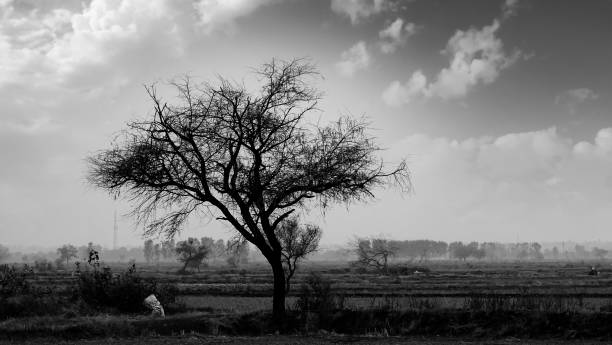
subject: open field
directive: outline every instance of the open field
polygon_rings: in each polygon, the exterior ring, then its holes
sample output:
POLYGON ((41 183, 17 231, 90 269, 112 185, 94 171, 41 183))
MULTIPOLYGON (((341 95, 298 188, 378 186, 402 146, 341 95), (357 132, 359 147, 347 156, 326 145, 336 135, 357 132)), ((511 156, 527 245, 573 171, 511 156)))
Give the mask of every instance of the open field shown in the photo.
MULTIPOLYGON (((592 263, 567 263, 541 262, 501 263, 445 261, 422 263, 417 267, 403 264, 404 269, 401 275, 383 275, 371 272, 355 272, 345 263, 308 263, 294 279, 287 303, 289 310, 296 310, 303 286, 313 272, 331 283, 331 290, 347 314, 333 316, 326 325, 332 331, 348 334, 358 329, 365 334, 380 335, 424 336, 426 340, 411 338, 414 344, 445 344, 457 341, 439 342, 435 336, 440 331, 444 336, 494 339, 499 344, 517 343, 515 337, 538 338, 540 330, 557 339, 604 338, 611 336, 609 325, 612 321, 612 265, 599 262, 599 276, 587 275, 592 263), (558 325, 550 324, 549 315, 562 315, 558 325)), ((254 263, 239 269, 211 266, 192 274, 177 274, 178 265, 137 266, 141 275, 161 283, 175 284, 178 288, 177 302, 180 308, 169 308, 166 320, 152 320, 146 315, 106 315, 91 316, 65 315, 18 318, 0 321, 0 333, 13 334, 15 339, 28 339, 30 333, 43 337, 48 334, 69 338, 104 338, 114 334, 127 339, 126 344, 144 343, 138 336, 168 335, 195 332, 193 338, 180 338, 188 343, 235 343, 235 338, 209 338, 200 334, 233 334, 244 325, 255 326, 249 331, 266 328, 258 324, 258 316, 246 320, 240 319, 244 314, 271 310, 272 277, 266 265, 254 263)), ((28 278, 31 284, 58 294, 68 294, 77 276, 69 272, 58 271, 37 273, 28 278)), ((306 339, 280 337, 291 344, 344 343, 348 338, 331 339, 313 337, 306 339)), ((364 343, 393 344, 394 337, 364 343)), ((265 338, 253 338, 253 343, 274 343, 265 338)), ((112 264, 114 270, 122 270, 124 265, 112 264)), ((168 338, 164 343, 171 344, 178 338, 168 338)), ((350 338, 352 342, 360 343, 362 338, 350 338)), ((147 338, 146 343, 153 343, 158 339, 147 338)))
MULTIPOLYGON (((587 271, 592 263, 562 263, 542 262, 536 263, 435 262, 422 264, 409 270, 408 274, 398 275, 382 275, 374 273, 357 273, 350 270, 345 263, 309 263, 294 279, 287 303, 291 308, 300 292, 300 287, 311 272, 315 272, 331 282, 333 292, 343 296, 347 307, 364 308, 385 305, 400 309, 464 308, 478 299, 503 301, 507 304, 521 305, 525 308, 534 307, 537 300, 548 306, 586 312, 612 311, 612 267, 608 264, 600 266, 600 276, 589 276, 587 271)), ((269 309, 271 305, 272 276, 265 264, 252 264, 240 269, 229 269, 222 267, 209 267, 188 275, 177 274, 178 266, 140 267, 140 271, 144 277, 153 278, 160 283, 175 283, 179 290, 179 299, 189 310, 211 310, 241 313, 269 309)), ((60 291, 69 289, 76 276, 68 272, 38 273, 32 283, 36 286, 52 288, 60 291)))

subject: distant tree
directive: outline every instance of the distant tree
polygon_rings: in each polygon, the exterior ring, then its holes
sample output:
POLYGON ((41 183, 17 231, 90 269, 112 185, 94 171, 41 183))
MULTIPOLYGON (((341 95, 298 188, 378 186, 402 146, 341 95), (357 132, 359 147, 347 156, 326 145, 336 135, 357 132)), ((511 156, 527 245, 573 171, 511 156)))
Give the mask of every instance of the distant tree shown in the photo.
POLYGON ((530 244, 530 257, 536 260, 542 260, 544 257, 541 250, 543 248, 542 247, 539 243, 535 242, 534 242, 530 244))
POLYGON ((161 244, 158 243, 153 246, 153 260, 157 266, 158 264, 159 266, 160 259, 161 261, 162 253, 161 244))
POLYGON ((481 244, 476 248, 472 249, 472 252, 471 256, 479 260, 484 259, 486 256, 486 252, 485 248, 487 248, 482 244, 481 244))
POLYGON ((278 235, 279 241, 283 249, 282 254, 286 280, 286 287, 285 291, 288 295, 291 285, 291 280, 295 273, 298 263, 310 254, 316 251, 321 237, 321 230, 318 226, 309 224, 299 225, 299 217, 290 217, 282 222, 278 230, 278 235))
POLYGON ((64 260, 66 263, 67 266, 68 264, 70 259, 73 258, 77 258, 78 251, 76 247, 70 244, 66 244, 61 247, 56 249, 59 256, 59 260, 63 262, 64 260))
POLYGON ((180 271, 185 272, 188 267, 195 267, 199 271, 200 267, 205 259, 209 256, 210 252, 208 248, 200 243, 200 242, 197 238, 193 238, 189 237, 186 241, 181 241, 177 243, 176 248, 176 252, 178 260, 184 264, 183 268, 180 271))
POLYGON ((162 242, 162 250, 161 248, 163 258, 166 260, 174 258, 176 254, 175 249, 175 243, 174 239, 170 239, 162 242))
POLYGON ((102 252, 102 248, 101 245, 94 244, 93 242, 89 242, 87 246, 80 246, 78 249, 79 254, 79 258, 81 258, 86 261, 88 260, 91 252, 94 251, 98 253, 99 256, 102 252))
POLYGON ((559 258, 559 249, 555 246, 554 246, 551 253, 553 259, 556 260, 559 258))
POLYGON ((226 256, 227 255, 225 243, 223 239, 219 239, 217 240, 216 240, 212 248, 213 254, 214 257, 218 258, 222 258, 226 256))
POLYGON ((354 263, 359 267, 368 268, 373 268, 382 273, 388 273, 388 262, 390 258, 394 256, 397 250, 391 241, 383 238, 373 238, 371 239, 356 239, 354 245, 354 250, 357 256, 357 261, 354 263))
POLYGON ((0 245, 0 262, 3 262, 9 259, 10 255, 10 251, 9 248, 2 245, 0 245))
POLYGON ((449 244, 449 250, 451 257, 463 260, 464 261, 473 254, 473 250, 474 250, 473 246, 463 244, 462 242, 453 242, 449 244))
POLYGON ((107 190, 114 195, 127 195, 135 204, 134 212, 140 220, 148 221, 147 234, 165 233, 170 236, 180 230, 191 215, 206 211, 214 214, 218 220, 228 222, 240 237, 255 245, 271 266, 273 279, 273 314, 276 321, 285 317, 285 272, 282 259, 282 249, 277 234, 278 225, 295 211, 310 205, 324 208, 328 205, 372 198, 377 187, 393 184, 403 188, 409 188, 409 176, 405 161, 393 166, 384 163, 380 156, 381 149, 368 133, 368 122, 345 117, 326 125, 318 125, 307 116, 316 108, 322 94, 310 85, 311 77, 319 77, 316 68, 304 60, 297 59, 290 61, 273 60, 256 71, 262 85, 258 92, 252 93, 244 86, 222 78, 219 85, 207 84, 195 87, 187 80, 176 84, 179 94, 179 104, 169 104, 159 97, 154 87, 146 88, 153 103, 152 116, 128 124, 127 130, 111 147, 89 158, 89 181, 94 185, 107 190))
POLYGON ((241 265, 248 263, 249 247, 248 242, 243 239, 239 238, 238 239, 228 240, 226 248, 226 261, 231 267, 235 268, 241 265))
POLYGON ((584 246, 576 244, 574 250, 575 248, 575 253, 577 257, 577 258, 584 259, 588 257, 588 252, 584 246))
POLYGON ((599 260, 603 260, 607 255, 609 251, 601 248, 595 247, 592 250, 593 256, 599 259, 599 260))
POLYGON ((144 256, 146 263, 150 263, 153 261, 154 253, 154 245, 153 240, 149 239, 146 239, 144 243, 144 249, 143 247, 144 256))

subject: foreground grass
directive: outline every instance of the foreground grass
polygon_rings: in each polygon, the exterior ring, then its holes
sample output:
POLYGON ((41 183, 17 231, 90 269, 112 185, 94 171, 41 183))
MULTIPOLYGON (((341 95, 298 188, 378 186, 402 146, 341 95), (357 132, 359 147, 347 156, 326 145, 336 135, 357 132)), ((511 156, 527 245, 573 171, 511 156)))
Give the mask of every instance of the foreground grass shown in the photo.
MULTIPOLYGON (((448 310, 440 310, 428 312, 400 312, 380 310, 340 310, 324 315, 289 313, 282 328, 284 334, 299 334, 307 336, 314 334, 342 334, 356 339, 369 335, 379 336, 420 337, 430 338, 439 336, 456 338, 485 339, 527 338, 532 339, 612 339, 612 313, 588 314, 554 313, 481 312, 477 313, 448 310)), ((123 338, 196 334, 215 336, 251 336, 258 337, 268 334, 275 334, 280 327, 273 323, 270 313, 257 313, 245 314, 183 313, 160 319, 143 316, 106 315, 83 317, 36 317, 11 319, 0 322, 0 340, 21 341, 38 338, 43 339, 52 338, 65 340, 123 338)))
POLYGON ((160 345, 176 345, 180 344, 195 345, 217 344, 238 345, 252 344, 257 345, 270 345, 293 344, 300 345, 323 344, 366 344, 389 345, 401 344, 422 345, 455 345, 460 344, 485 345, 505 345, 522 344, 545 345, 568 345, 572 344, 599 345, 610 343, 606 340, 596 341, 564 340, 523 340, 512 338, 493 340, 483 340, 452 338, 377 337, 373 336, 363 337, 328 335, 306 336, 281 336, 273 335, 253 337, 225 336, 214 336, 195 334, 179 336, 151 336, 121 339, 117 338, 111 338, 96 340, 63 341, 43 339, 32 339, 20 342, 14 342, 0 341, 0 345, 11 344, 28 344, 37 345, 56 344, 60 345, 77 344, 94 345, 101 344, 139 345, 143 344, 160 345))

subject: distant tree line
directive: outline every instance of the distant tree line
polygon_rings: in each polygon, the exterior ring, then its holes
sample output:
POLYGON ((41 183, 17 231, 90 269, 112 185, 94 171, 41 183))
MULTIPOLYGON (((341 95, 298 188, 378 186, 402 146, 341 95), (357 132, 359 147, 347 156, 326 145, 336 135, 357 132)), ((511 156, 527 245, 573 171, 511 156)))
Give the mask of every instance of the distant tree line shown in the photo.
POLYGON ((232 240, 214 239, 210 237, 203 237, 200 239, 191 237, 186 240, 177 243, 173 240, 169 240, 157 243, 150 239, 144 242, 143 252, 145 261, 150 264, 158 264, 161 262, 173 262, 178 261, 183 264, 181 271, 186 271, 190 268, 199 270, 201 266, 206 266, 211 261, 225 261, 230 267, 236 267, 248 263, 249 249, 248 243, 241 240, 232 240))
POLYGON ((556 246, 543 250, 541 244, 537 242, 503 243, 495 242, 455 242, 447 243, 443 241, 423 240, 406 240, 402 241, 379 238, 361 238, 351 243, 351 249, 357 257, 356 265, 363 267, 367 267, 379 270, 385 270, 390 259, 406 259, 412 262, 421 262, 432 259, 454 259, 463 261, 470 260, 504 261, 567 260, 602 260, 608 257, 609 251, 605 249, 594 247, 588 250, 583 245, 575 245, 573 250, 559 250, 556 246))

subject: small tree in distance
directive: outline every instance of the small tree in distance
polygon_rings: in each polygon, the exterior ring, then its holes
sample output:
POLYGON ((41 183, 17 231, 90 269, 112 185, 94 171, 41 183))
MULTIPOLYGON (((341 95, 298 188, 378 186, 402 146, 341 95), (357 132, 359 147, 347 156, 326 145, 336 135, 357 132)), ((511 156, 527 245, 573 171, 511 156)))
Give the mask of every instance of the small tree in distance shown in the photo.
POLYGON ((59 258, 58 258, 61 262, 65 261, 67 266, 71 258, 76 258, 78 254, 78 250, 75 246, 68 244, 66 244, 61 247, 57 249, 57 254, 58 252, 59 258))
POLYGON ((282 254, 283 264, 285 269, 286 285, 285 293, 288 294, 291 286, 290 282, 296 271, 298 263, 310 254, 316 251, 321 237, 321 229, 317 226, 309 224, 301 226, 298 217, 291 217, 282 222, 278 230, 278 237, 283 249, 282 254))
POLYGON ((373 268, 378 271, 386 274, 388 271, 388 260, 395 255, 397 249, 392 242, 384 238, 361 239, 357 238, 353 246, 357 257, 355 265, 362 268, 373 268))
POLYGON ((248 263, 249 247, 248 242, 243 239, 239 238, 238 239, 228 240, 227 245, 225 249, 226 261, 230 267, 236 268, 244 264, 248 263))
POLYGON ((209 247, 201 244, 197 238, 189 238, 185 241, 181 241, 176 244, 176 249, 177 259, 185 265, 181 268, 181 272, 186 272, 188 267, 195 267, 198 271, 203 261, 207 258, 210 253, 209 247))
POLYGON ((219 220, 229 223, 242 238, 256 246, 269 263, 273 274, 273 315, 280 322, 285 314, 286 275, 283 265, 283 248, 278 236, 278 227, 283 220, 313 199, 323 208, 334 202, 348 202, 373 197, 374 188, 394 183, 402 188, 409 187, 409 175, 404 161, 391 168, 377 156, 381 149, 367 133, 368 122, 345 117, 324 127, 305 117, 316 109, 321 94, 307 82, 318 74, 314 66, 303 60, 282 61, 273 60, 256 71, 262 85, 259 93, 251 94, 245 87, 221 78, 218 87, 208 83, 195 88, 188 79, 176 84, 182 104, 169 105, 158 96, 155 87, 146 88, 153 103, 153 114, 150 118, 128 124, 128 128, 112 147, 89 158, 89 182, 114 194, 127 195, 134 203, 134 214, 147 225, 146 234, 164 233, 169 237, 179 231, 191 214, 213 214, 219 220))

